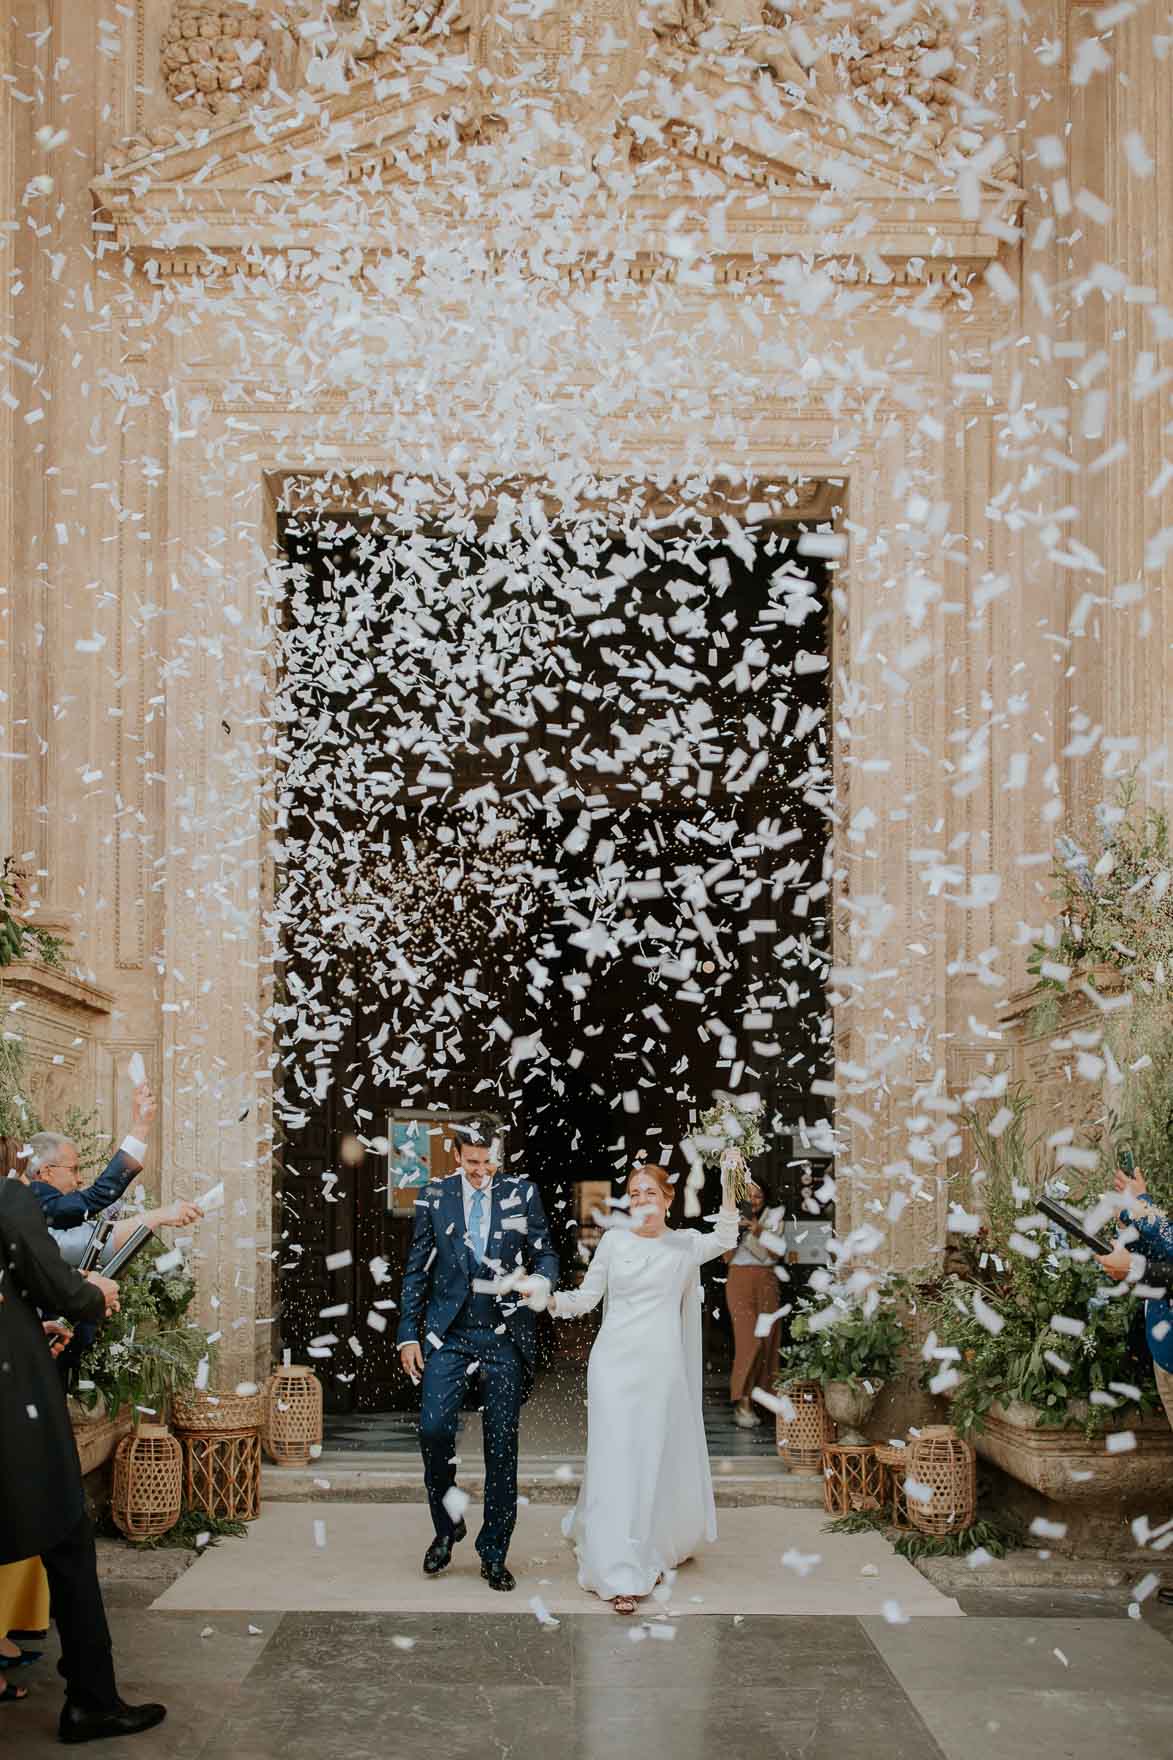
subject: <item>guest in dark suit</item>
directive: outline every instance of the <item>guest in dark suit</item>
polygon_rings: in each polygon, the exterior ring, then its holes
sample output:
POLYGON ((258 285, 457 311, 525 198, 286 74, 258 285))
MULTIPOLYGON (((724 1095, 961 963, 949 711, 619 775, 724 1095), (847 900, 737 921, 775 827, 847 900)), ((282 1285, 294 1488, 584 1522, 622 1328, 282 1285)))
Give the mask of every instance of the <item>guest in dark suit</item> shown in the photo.
POLYGON ((61 1231, 82 1224, 122 1197, 134 1176, 142 1170, 146 1153, 145 1140, 155 1113, 155 1102, 147 1082, 135 1089, 132 1112, 132 1130, 102 1173, 90 1186, 82 1188, 78 1146, 68 1137, 52 1132, 38 1132, 30 1139, 27 1166, 28 1183, 50 1227, 61 1231))
POLYGON ((86 1278, 65 1264, 50 1236, 36 1198, 18 1179, 0 1180, 0 1564, 39 1555, 46 1568, 62 1652, 59 1668, 66 1682, 66 1699, 58 1731, 63 1742, 75 1743, 136 1733, 158 1724, 166 1713, 161 1705, 128 1706, 118 1697, 110 1641, 98 1579, 93 1528, 86 1511, 78 1457, 62 1389, 39 1312, 73 1321, 99 1321, 118 1307, 117 1285, 92 1273, 86 1278))
POLYGON ((466 1127, 456 1133, 458 1168, 451 1176, 431 1183, 416 1200, 414 1231, 403 1283, 398 1344, 403 1367, 422 1387, 420 1442, 435 1537, 424 1558, 424 1572, 432 1576, 449 1565, 454 1543, 465 1538, 466 1526, 450 1495, 455 1485, 454 1455, 459 1412, 472 1377, 477 1377, 481 1399, 485 1464, 484 1519, 476 1544, 483 1576, 495 1590, 512 1590, 516 1583, 505 1562, 516 1518, 519 1410, 532 1384, 536 1351, 536 1311, 542 1310, 561 1269, 536 1188, 526 1178, 498 1177, 491 1128, 466 1127))

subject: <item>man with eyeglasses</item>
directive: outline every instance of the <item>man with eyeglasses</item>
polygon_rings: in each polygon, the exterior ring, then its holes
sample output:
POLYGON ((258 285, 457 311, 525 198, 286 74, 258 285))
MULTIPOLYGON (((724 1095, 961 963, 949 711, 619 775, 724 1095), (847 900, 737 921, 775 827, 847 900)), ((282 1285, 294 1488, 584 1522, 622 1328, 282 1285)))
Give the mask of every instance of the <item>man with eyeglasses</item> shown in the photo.
POLYGON ((39 1204, 48 1226, 55 1231, 71 1229, 85 1223, 122 1197, 134 1177, 142 1170, 146 1153, 146 1139, 157 1107, 148 1083, 143 1082, 134 1090, 131 1131, 99 1177, 86 1188, 81 1185, 80 1155, 75 1141, 54 1132, 37 1132, 29 1142, 30 1153, 27 1165, 28 1186, 39 1204))

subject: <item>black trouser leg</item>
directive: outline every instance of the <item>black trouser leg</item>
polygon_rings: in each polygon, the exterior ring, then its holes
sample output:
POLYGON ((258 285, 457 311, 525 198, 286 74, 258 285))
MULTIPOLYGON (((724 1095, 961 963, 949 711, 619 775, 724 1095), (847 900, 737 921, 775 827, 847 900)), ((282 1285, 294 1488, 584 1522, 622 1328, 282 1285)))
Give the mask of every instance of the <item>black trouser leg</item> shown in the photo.
POLYGON ((55 1546, 41 1555, 49 1582, 52 1616, 57 1626, 62 1652, 58 1670, 65 1680, 68 1699, 82 1709, 96 1711, 113 1709, 118 1702, 110 1637, 98 1577, 93 1525, 87 1515, 55 1546))
POLYGON ((444 1498, 455 1483, 456 1474, 453 1462, 461 1404, 467 1387, 467 1355, 461 1352, 458 1344, 450 1341, 429 1356, 423 1372, 420 1426, 420 1442, 429 1505, 436 1536, 448 1539, 455 1526, 444 1504, 444 1498))
POLYGON ((523 1369, 521 1358, 511 1341, 490 1341, 480 1366, 485 1470, 484 1522, 476 1543, 478 1553, 486 1563, 504 1564, 517 1516, 517 1483, 519 1419, 522 1401, 523 1369))

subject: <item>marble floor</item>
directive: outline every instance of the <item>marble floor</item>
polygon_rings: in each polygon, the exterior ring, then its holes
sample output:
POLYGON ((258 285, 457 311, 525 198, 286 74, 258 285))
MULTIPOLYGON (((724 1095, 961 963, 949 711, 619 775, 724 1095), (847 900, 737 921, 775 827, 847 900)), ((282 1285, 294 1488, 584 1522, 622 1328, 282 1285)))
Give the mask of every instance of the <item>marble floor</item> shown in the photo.
MULTIPOLYGON (((965 1601, 968 1618, 889 1625, 875 1618, 702 1617, 634 1626, 615 1618, 569 1617, 547 1628, 525 1611, 489 1615, 371 1614, 208 1615, 149 1612, 127 1590, 113 1591, 111 1612, 123 1691, 130 1700, 160 1696, 171 1708, 167 1724, 147 1736, 100 1746, 108 1760, 441 1760, 611 1760, 622 1753, 653 1760, 963 1760, 1152 1760, 1169 1753, 1173 1621, 1155 1607, 1133 1621, 1121 1596, 976 1591, 965 1601)), ((24 1673, 34 1697, 0 1712, 0 1750, 18 1760, 47 1760, 61 1751, 53 1738, 60 1690, 46 1663, 24 1673)))

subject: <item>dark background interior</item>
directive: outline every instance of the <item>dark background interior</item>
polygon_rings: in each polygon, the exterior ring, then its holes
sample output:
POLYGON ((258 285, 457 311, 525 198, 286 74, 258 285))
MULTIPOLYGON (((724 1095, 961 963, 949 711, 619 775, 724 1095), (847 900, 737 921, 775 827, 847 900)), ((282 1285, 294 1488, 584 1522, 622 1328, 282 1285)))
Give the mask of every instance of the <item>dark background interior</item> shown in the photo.
MULTIPOLYGON (((822 970, 828 928, 822 904, 796 915, 794 897, 821 876, 827 820, 803 795, 813 762, 827 766, 828 715, 802 739, 794 732, 802 706, 827 711, 829 670, 794 672, 795 654, 827 651, 826 574, 818 561, 800 563, 821 606, 798 627, 762 616, 779 598, 771 583, 786 560, 796 561, 794 528, 760 528, 752 566, 707 519, 655 535, 676 560, 647 557, 602 631, 568 619, 541 674, 559 704, 531 737, 546 765, 582 782, 554 808, 533 809, 532 777, 508 749, 495 759, 474 738, 450 751, 454 790, 413 787, 410 759, 391 814, 379 825, 351 819, 363 836, 425 845, 441 823, 466 836, 467 819, 445 801, 491 777, 526 822, 517 857, 558 871, 559 887, 537 886, 522 935, 494 938, 492 911, 477 921, 479 988, 494 1000, 446 1041, 442 1079, 407 1093, 374 1082, 365 1044, 382 1021, 401 1032, 420 1005, 365 984, 361 960, 338 959, 359 991, 353 1022, 333 1052, 330 1092, 284 1140, 280 1197, 282 1341, 301 1361, 312 1338, 335 1334, 332 1356, 315 1362, 334 1410, 379 1410, 411 1403, 394 1351, 395 1310, 382 1334, 364 1320, 374 1300, 397 1297, 410 1222, 388 1211, 386 1158, 369 1152, 359 1166, 344 1165, 339 1150, 346 1137, 385 1135, 390 1108, 425 1105, 496 1114, 508 1123, 508 1166, 538 1180, 570 1274, 575 1264, 572 1185, 583 1179, 612 1179, 640 1153, 659 1160, 738 1072, 740 1090, 759 1092, 776 1126, 823 1117, 826 1103, 810 1095, 811 1076, 827 1074, 822 970), (659 949, 642 943, 593 963, 585 996, 575 1001, 561 979, 585 967, 563 902, 569 893, 586 901, 602 841, 614 843, 634 875, 734 859, 728 876, 707 888, 717 950, 701 942, 703 1005, 680 997, 683 986, 632 962, 659 949), (665 624, 676 607, 666 588, 682 571, 682 546, 698 579, 718 556, 727 564, 702 599, 704 634, 688 644, 688 664, 705 680, 689 694, 710 704, 710 791, 698 802, 695 781, 666 762, 645 771, 645 785, 582 768, 582 751, 614 745, 614 726, 648 690, 625 676, 633 663, 675 664, 682 646, 665 624), (724 786, 730 752, 748 747, 746 717, 771 726, 778 704, 787 705, 785 725, 768 740, 768 761, 743 792, 724 786), (539 1027, 548 1056, 507 1072, 507 1049, 486 1030, 498 1010, 515 1026, 539 1027), (768 649, 767 676, 745 691, 729 678, 733 661, 755 637, 768 649), (780 852, 756 847, 754 831, 764 820, 799 837, 780 852), (736 826, 727 844, 705 842, 703 809, 736 826), (801 881, 771 898, 771 879, 792 859, 805 864, 801 881), (530 990, 526 962, 536 956, 550 976, 542 992, 530 990), (585 811, 591 814, 583 848, 564 847, 585 811), (377 1287, 368 1266, 374 1258, 388 1262, 388 1280, 377 1287), (763 890, 747 907, 743 886, 756 876, 763 890), (655 1030, 642 1011, 656 1006, 668 1031, 655 1030), (344 1251, 351 1263, 329 1271, 325 1258, 344 1251), (662 783, 660 800, 646 799, 647 776, 662 783), (621 1095, 638 1092, 639 1112, 624 1111, 621 1095), (792 936, 807 952, 775 953, 792 936), (748 932, 757 919, 773 920, 769 933, 748 932), (778 1047, 769 1057, 752 1050, 762 1040, 778 1047), (716 1016, 728 1034, 704 1028, 716 1016)), ((310 596, 343 597, 371 578, 370 558, 381 541, 377 522, 352 515, 284 518, 280 535, 288 558, 303 566, 310 596)), ((754 1168, 773 1200, 800 1216, 800 1161, 781 1137, 754 1168)), ((290 847, 309 837, 321 807, 320 784, 303 781, 287 797, 290 847)), ((387 701, 346 706, 356 738, 378 738, 389 711, 387 701)), ((427 980, 437 992, 456 982, 467 954, 434 962, 427 980)), ((476 708, 488 715, 494 693, 479 680, 476 708)), ((623 545, 596 550, 594 567, 607 568, 623 545)), ((663 922, 677 911, 666 901, 644 907, 663 922)))

